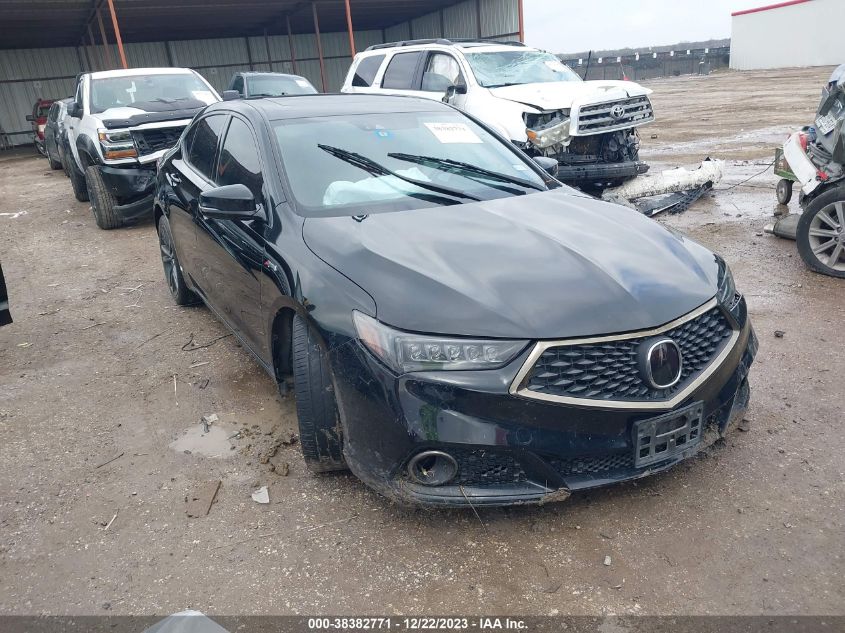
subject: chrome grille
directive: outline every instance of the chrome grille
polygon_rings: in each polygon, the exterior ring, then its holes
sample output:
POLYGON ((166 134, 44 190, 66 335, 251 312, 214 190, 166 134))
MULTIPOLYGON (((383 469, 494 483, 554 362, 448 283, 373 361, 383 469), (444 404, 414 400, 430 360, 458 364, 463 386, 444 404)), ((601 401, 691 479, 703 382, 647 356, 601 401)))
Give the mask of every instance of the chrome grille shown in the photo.
POLYGON ((585 344, 562 344, 549 347, 539 356, 523 382, 527 391, 551 396, 598 401, 655 402, 665 400, 680 392, 711 364, 730 339, 733 331, 725 316, 717 306, 667 331, 665 335, 673 339, 681 349, 683 360, 681 379, 676 385, 668 389, 658 390, 652 388, 642 379, 637 362, 637 354, 640 343, 652 337, 652 333, 639 337, 585 344))
POLYGON ((654 117, 651 102, 647 96, 641 96, 622 100, 582 106, 579 110, 578 119, 578 134, 585 135, 603 133, 629 128, 634 126, 653 121, 654 117))

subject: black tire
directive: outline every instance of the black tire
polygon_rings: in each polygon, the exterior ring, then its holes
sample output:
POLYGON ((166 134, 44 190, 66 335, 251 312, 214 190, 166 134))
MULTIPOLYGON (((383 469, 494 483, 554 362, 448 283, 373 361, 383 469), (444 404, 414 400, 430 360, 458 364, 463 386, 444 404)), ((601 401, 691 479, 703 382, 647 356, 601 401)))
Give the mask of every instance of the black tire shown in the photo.
POLYGON ((47 151, 47 156, 50 168, 53 170, 60 170, 63 168, 62 163, 58 160, 54 160, 48 149, 47 151))
POLYGON ((182 306, 193 305, 199 303, 199 297, 187 287, 176 252, 172 233, 167 216, 162 216, 158 223, 157 230, 159 238, 160 250, 165 277, 171 296, 176 304, 182 306))
POLYGON ((796 240, 799 253, 807 266, 813 271, 838 278, 845 278, 845 186, 840 186, 816 197, 807 205, 798 222, 796 240))
POLYGON ((89 200, 89 198, 85 175, 77 169, 72 163, 68 170, 75 198, 79 201, 84 202, 89 200))
POLYGON ((786 179, 782 179, 777 183, 776 194, 777 200, 779 204, 786 205, 791 201, 793 190, 793 182, 786 179))
POLYGON ((343 445, 339 417, 329 368, 323 352, 307 323, 301 316, 297 315, 293 318, 292 335, 294 385, 301 449, 306 463, 310 470, 320 473, 347 469, 342 452, 343 445))
POLYGON ((99 166, 93 165, 86 169, 86 178, 88 193, 96 223, 100 229, 107 230, 118 228, 123 224, 122 219, 115 213, 114 209, 117 204, 116 198, 106 187, 99 170, 99 166))

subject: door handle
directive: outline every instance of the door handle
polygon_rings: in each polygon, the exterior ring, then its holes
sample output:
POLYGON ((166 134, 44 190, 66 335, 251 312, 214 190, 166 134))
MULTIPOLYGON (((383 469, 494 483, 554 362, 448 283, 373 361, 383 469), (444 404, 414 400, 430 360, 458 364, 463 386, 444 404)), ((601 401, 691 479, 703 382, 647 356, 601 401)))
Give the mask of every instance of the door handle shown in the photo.
POLYGON ((167 175, 168 182, 172 185, 179 184, 181 184, 182 180, 182 178, 177 174, 172 173, 168 172, 167 175))

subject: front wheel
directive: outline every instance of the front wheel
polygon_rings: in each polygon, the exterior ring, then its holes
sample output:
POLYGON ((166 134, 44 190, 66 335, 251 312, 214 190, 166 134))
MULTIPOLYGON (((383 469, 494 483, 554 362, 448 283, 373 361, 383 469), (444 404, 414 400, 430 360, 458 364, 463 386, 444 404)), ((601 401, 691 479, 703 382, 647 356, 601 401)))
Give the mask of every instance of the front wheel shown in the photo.
POLYGON ((92 165, 87 168, 86 175, 88 194, 97 226, 104 230, 110 230, 122 226, 122 220, 115 210, 118 202, 112 192, 108 190, 103 180, 98 166, 92 165))
POLYGON ((814 271, 834 277, 845 278, 845 185, 819 195, 807 206, 798 222, 796 239, 799 252, 806 265, 814 271))
POLYGON ((329 367, 325 354, 305 320, 297 314, 293 319, 292 334, 292 347, 295 397, 300 436, 300 446, 307 466, 314 472, 320 473, 347 469, 342 452, 343 445, 339 417, 329 367))
POLYGON ((184 306, 196 304, 200 300, 186 285, 176 252, 171 229, 167 216, 163 215, 160 219, 157 227, 159 239, 161 257, 166 281, 173 300, 177 305, 184 306))

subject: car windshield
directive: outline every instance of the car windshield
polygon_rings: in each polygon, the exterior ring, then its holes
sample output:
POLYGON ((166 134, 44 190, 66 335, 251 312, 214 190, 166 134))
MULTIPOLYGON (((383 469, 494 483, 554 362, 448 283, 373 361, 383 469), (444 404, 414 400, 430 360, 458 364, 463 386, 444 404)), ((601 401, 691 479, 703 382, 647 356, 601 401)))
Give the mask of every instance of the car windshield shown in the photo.
POLYGON ((153 103, 163 103, 175 101, 198 101, 209 105, 217 100, 208 86, 195 75, 190 73, 127 76, 93 79, 91 86, 91 111, 96 114, 112 108, 130 106, 143 108, 153 103))
POLYGON ((307 80, 298 77, 276 76, 267 75, 269 76, 255 76, 247 78, 248 86, 248 95, 251 97, 275 97, 288 95, 307 94, 314 94, 318 91, 307 80))
POLYGON ((522 84, 537 83, 582 81, 579 76, 552 54, 539 51, 514 50, 497 52, 466 52, 465 56, 469 63, 479 84, 484 87, 491 88, 522 84))
POLYGON ((409 209, 525 194, 546 189, 544 182, 520 154, 459 113, 410 112, 334 116, 273 121, 273 126, 298 210, 304 216, 361 215, 381 211, 409 209))

